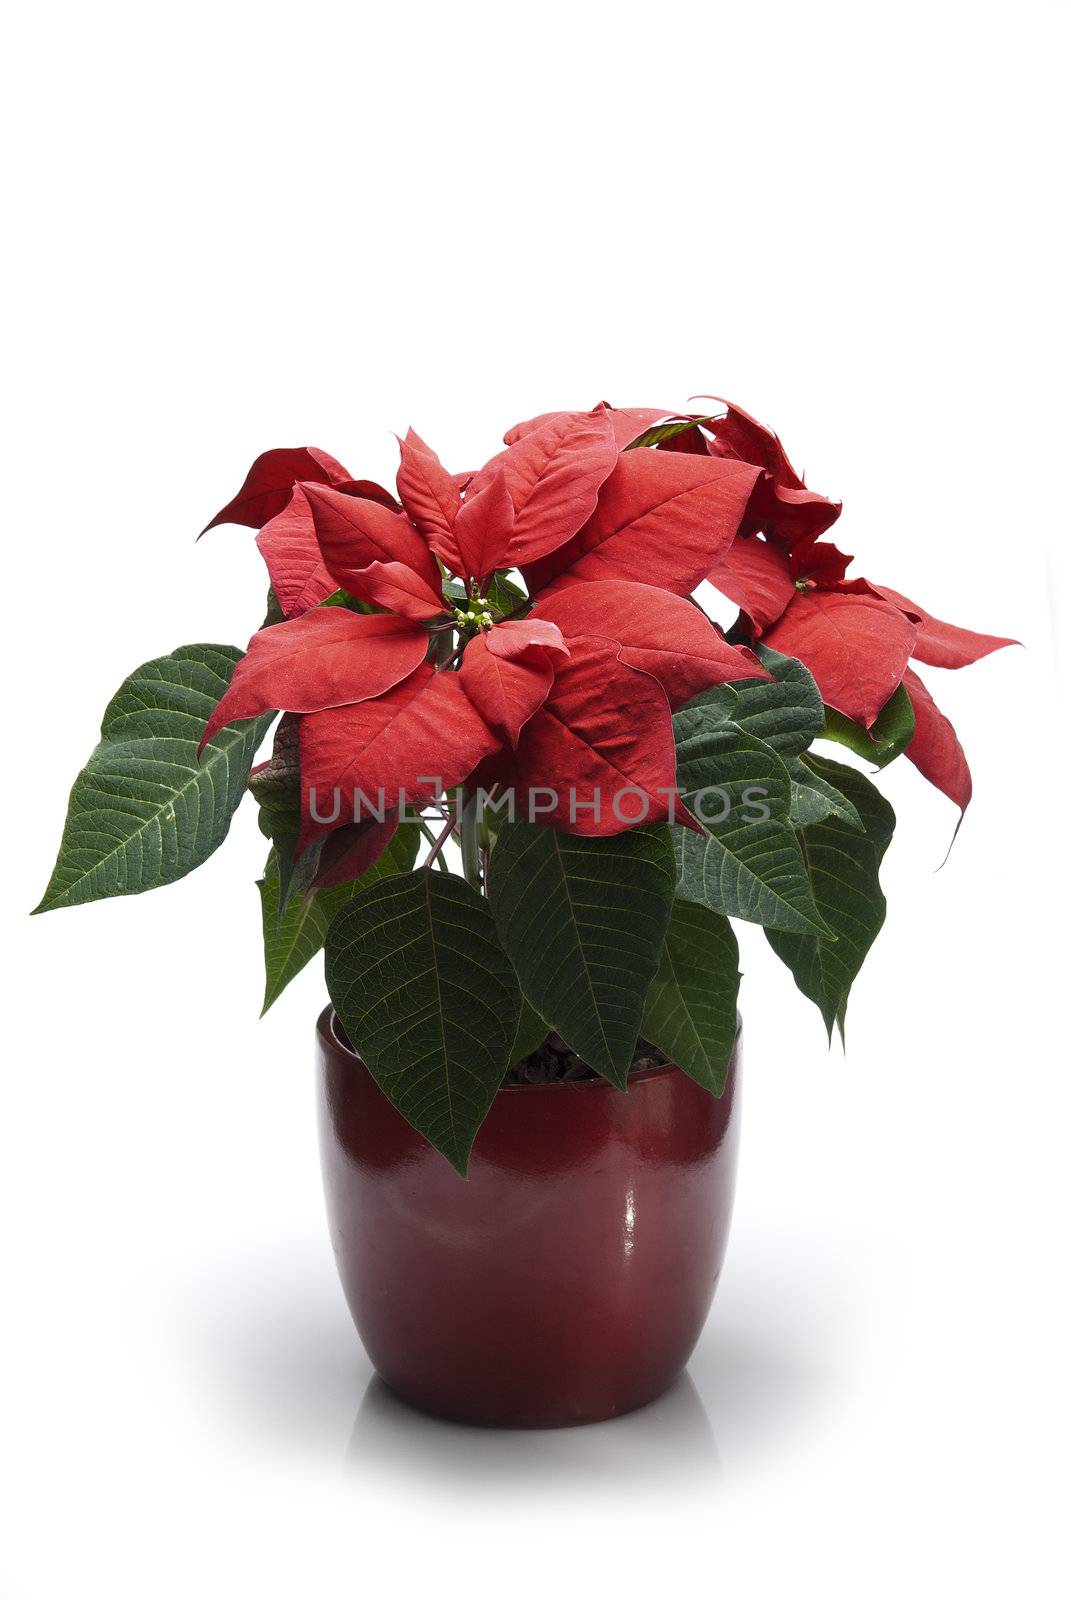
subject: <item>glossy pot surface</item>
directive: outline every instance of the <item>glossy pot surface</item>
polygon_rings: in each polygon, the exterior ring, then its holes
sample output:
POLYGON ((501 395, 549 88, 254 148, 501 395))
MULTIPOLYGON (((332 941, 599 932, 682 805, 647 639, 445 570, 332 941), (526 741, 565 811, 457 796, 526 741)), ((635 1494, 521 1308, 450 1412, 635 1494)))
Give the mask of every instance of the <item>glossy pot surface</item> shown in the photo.
POLYGON ((732 1205, 738 1138, 738 1041, 723 1098, 715 1099, 674 1066, 636 1074, 626 1095, 604 1081, 504 1088, 476 1138, 467 1182, 415 1132, 379 1089, 364 1064, 337 1036, 330 1007, 318 1022, 321 1151, 330 1230, 345 1294, 362 1341, 380 1375, 399 1395, 422 1409, 461 1421, 497 1426, 550 1427, 602 1420, 638 1407, 660 1395, 683 1369, 705 1322, 724 1256, 732 1205))

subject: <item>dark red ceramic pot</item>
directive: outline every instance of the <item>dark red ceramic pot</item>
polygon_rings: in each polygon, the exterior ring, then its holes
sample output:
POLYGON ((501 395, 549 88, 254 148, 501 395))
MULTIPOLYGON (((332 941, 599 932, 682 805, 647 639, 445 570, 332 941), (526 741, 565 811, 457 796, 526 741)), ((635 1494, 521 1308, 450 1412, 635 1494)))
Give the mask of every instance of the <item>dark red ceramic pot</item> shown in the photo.
POLYGON ((603 1080, 505 1088, 498 1094, 476 1140, 467 1182, 418 1135, 387 1100, 360 1059, 337 1037, 330 1008, 318 1023, 321 1146, 330 1230, 346 1298, 371 1360, 389 1387, 419 1408, 460 1421, 510 1427, 555 1427, 603 1420, 652 1401, 680 1374, 703 1327, 723 1260, 732 1206, 738 1138, 737 1060, 735 1051, 724 1096, 716 1100, 674 1066, 636 1074, 626 1095, 603 1080))

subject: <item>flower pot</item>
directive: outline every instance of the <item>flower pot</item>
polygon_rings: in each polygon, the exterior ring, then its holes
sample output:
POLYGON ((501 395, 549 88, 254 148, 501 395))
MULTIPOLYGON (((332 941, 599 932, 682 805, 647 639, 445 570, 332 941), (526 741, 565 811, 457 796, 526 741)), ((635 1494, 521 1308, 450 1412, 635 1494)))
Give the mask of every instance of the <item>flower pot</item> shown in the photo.
POLYGON ((503 1088, 477 1137, 467 1181, 415 1132, 383 1094, 360 1059, 338 1036, 330 1007, 318 1022, 321 1150, 330 1230, 346 1298, 369 1357, 388 1386, 417 1407, 458 1421, 506 1427, 553 1427, 605 1420, 656 1399, 682 1371, 704 1325, 724 1256, 733 1198, 739 1122, 735 1050, 724 1094, 716 1100, 673 1065, 634 1074, 627 1095, 603 1080, 503 1088))

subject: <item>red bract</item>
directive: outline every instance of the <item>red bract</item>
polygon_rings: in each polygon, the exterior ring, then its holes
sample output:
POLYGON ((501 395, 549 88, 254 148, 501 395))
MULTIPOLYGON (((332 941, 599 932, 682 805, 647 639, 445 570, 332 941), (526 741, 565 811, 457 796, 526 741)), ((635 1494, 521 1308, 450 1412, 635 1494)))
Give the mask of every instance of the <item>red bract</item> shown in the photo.
POLYGON ((460 670, 460 680, 471 701, 490 726, 516 747, 522 728, 547 697, 556 672, 570 653, 559 628, 552 622, 529 617, 521 621, 507 621, 472 640, 465 651, 460 670))
POLYGON ((504 472, 500 470, 478 485, 474 479, 464 503, 460 508, 452 530, 457 560, 447 563, 455 572, 471 575, 478 583, 490 575, 501 565, 509 565, 508 552, 515 525, 515 510, 504 472))
POLYGON ((431 546, 447 565, 453 566, 457 551, 452 536, 452 530, 461 507, 461 493, 458 484, 443 466, 438 456, 411 428, 400 444, 401 459, 397 476, 398 495, 410 518, 431 546))
POLYGON ((925 611, 916 603, 885 586, 873 585, 874 591, 895 606, 916 624, 916 643, 913 653, 914 658, 928 665, 954 669, 970 664, 999 649, 1017 642, 1009 638, 978 633, 940 621, 925 611))
POLYGON ((617 464, 618 449, 605 405, 585 414, 563 414, 547 420, 510 445, 476 474, 471 487, 476 494, 501 473, 515 511, 509 548, 498 552, 501 565, 523 566, 560 547, 595 512, 600 488, 617 464))
POLYGON ((972 793, 972 779, 964 753, 951 722, 937 707, 924 683, 912 670, 907 669, 903 680, 913 708, 915 719, 915 733, 905 753, 925 777, 958 805, 962 814, 970 801, 972 793))
POLYGON ((799 658, 812 671, 826 703, 869 729, 901 681, 915 642, 915 628, 903 615, 876 596, 865 592, 852 592, 847 587, 799 593, 777 624, 766 635, 765 642, 783 654, 799 658))
POLYGON ((203 532, 223 522, 235 522, 260 529, 256 542, 266 562, 274 591, 285 616, 297 616, 317 605, 338 587, 324 565, 304 484, 330 484, 343 494, 398 509, 389 492, 371 480, 353 480, 339 463, 325 453, 312 447, 270 450, 255 460, 238 495, 214 517, 203 532))
POLYGON ((533 647, 542 647, 565 655, 569 653, 560 629, 555 623, 530 614, 522 619, 514 621, 507 620, 496 626, 486 637, 487 647, 501 658, 508 659, 526 654, 533 647))
MULTIPOLYGON (((664 408, 614 408, 604 401, 598 409, 603 410, 609 421, 618 450, 623 450, 646 430, 669 414, 664 408)), ((504 436, 504 444, 512 445, 549 423, 565 418, 582 416, 586 414, 577 412, 549 412, 515 425, 504 436)))
POLYGON ((643 583, 655 578, 659 586, 681 596, 690 594, 712 566, 711 557, 728 548, 740 526, 760 472, 747 464, 647 450, 624 452, 603 488, 594 513, 576 535, 545 558, 524 569, 530 588, 618 578, 643 583))
POLYGON ((303 487, 295 484, 286 507, 261 529, 256 542, 268 568, 272 588, 286 617, 297 617, 312 609, 336 590, 338 586, 327 570, 317 541, 311 508, 303 487))
POLYGON ((801 541, 814 539, 833 524, 840 515, 840 504, 810 490, 792 466, 777 436, 741 409, 724 402, 727 406, 726 416, 711 423, 713 438, 709 448, 713 455, 749 462, 763 470, 746 526, 749 531, 765 531, 793 546, 801 541))
POLYGON ((735 540, 707 575, 710 582, 740 608, 754 638, 760 638, 783 614, 797 594, 787 557, 781 550, 756 537, 740 537, 735 540))
POLYGON ((749 650, 729 645, 698 609, 689 602, 649 585, 612 580, 567 588, 539 600, 534 615, 555 622, 567 642, 580 637, 601 638, 617 645, 617 658, 623 663, 657 679, 674 709, 714 685, 745 677, 769 677, 749 650))
POLYGON ((512 747, 517 747, 522 728, 548 697, 556 672, 551 653, 538 646, 530 646, 525 652, 504 656, 492 650, 488 637, 481 635, 473 640, 465 650, 459 675, 462 686, 473 705, 491 729, 505 737, 512 747))
POLYGON ((254 461, 238 494, 211 519, 203 532, 223 523, 232 522, 259 529, 286 508, 295 484, 301 482, 338 484, 348 480, 348 473, 333 457, 313 446, 268 450, 254 461))
POLYGON ((374 565, 401 566, 420 579, 432 600, 441 599, 440 573, 428 544, 404 512, 392 510, 373 501, 351 497, 321 485, 304 485, 311 507, 316 535, 325 565, 339 586, 358 598, 372 598, 361 593, 361 574, 374 565))
POLYGON ((397 832, 399 821, 397 813, 387 813, 381 823, 373 819, 335 829, 324 842, 310 888, 327 888, 355 881, 378 860, 397 832))
POLYGON ((425 658, 427 637, 423 629, 403 617, 387 615, 361 616, 333 606, 263 630, 251 638, 247 654, 236 668, 229 687, 206 726, 201 747, 229 722, 255 717, 276 708, 305 714, 378 696, 409 676, 425 658))

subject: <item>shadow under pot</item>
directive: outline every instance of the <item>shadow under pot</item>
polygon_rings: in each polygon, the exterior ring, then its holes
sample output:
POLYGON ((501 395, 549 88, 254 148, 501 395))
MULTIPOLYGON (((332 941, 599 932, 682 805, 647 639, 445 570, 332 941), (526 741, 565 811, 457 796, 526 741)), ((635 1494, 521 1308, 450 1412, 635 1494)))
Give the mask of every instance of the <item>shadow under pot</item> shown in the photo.
POLYGON ((426 1411, 461 1422, 502 1427, 560 1427, 604 1420, 647 1404, 666 1390, 683 1369, 704 1326, 724 1258, 733 1200, 738 1139, 739 1033, 723 1097, 716 1099, 672 1064, 632 1074, 627 1094, 602 1079, 505 1087, 498 1093, 476 1140, 466 1181, 398 1113, 340 1033, 330 1006, 318 1019, 320 1143, 330 1232, 343 1288, 358 1332, 378 1373, 399 1396, 426 1411))

